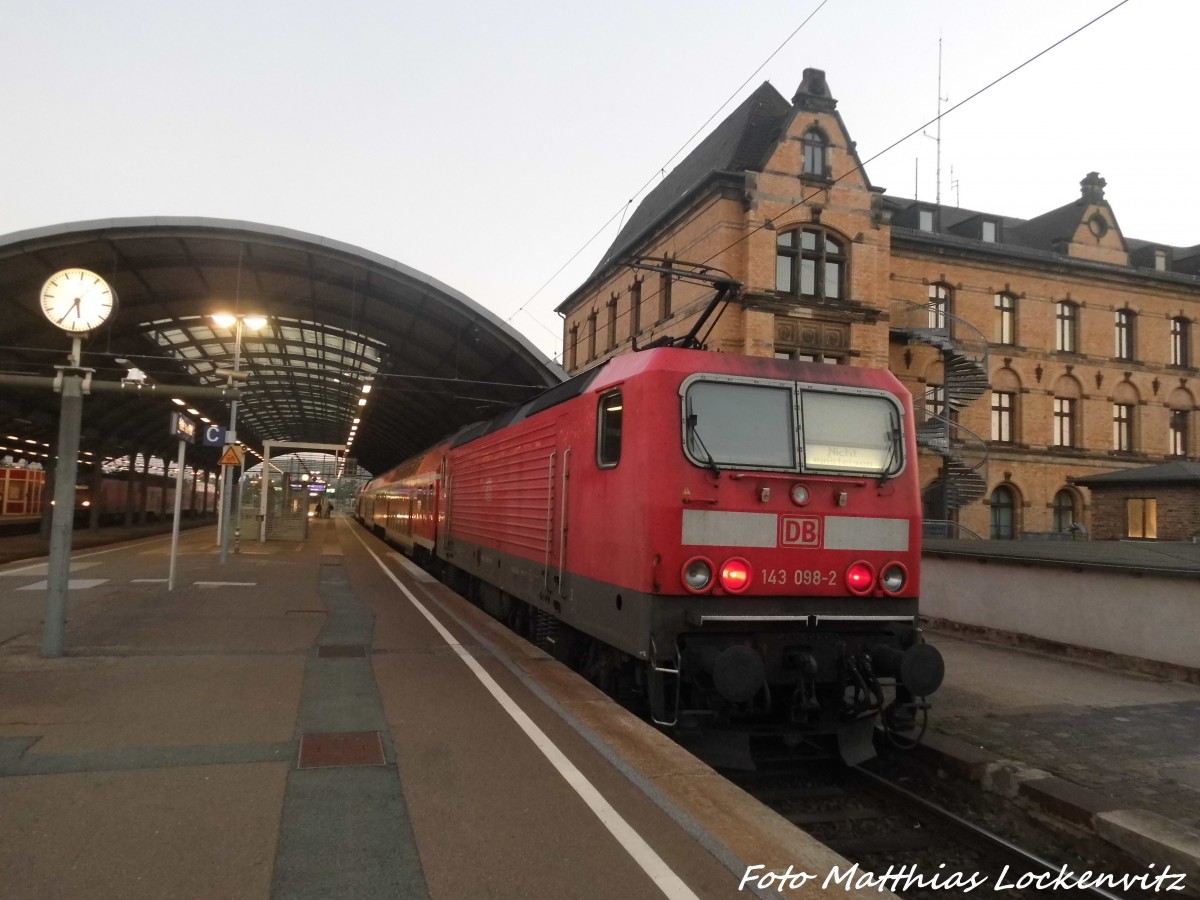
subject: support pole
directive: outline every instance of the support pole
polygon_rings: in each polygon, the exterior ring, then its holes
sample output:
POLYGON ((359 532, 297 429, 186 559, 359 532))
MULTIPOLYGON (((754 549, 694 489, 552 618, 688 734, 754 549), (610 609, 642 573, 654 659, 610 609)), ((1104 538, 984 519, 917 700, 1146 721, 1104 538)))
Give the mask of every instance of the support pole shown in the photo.
POLYGON ((47 595, 43 642, 43 657, 60 658, 64 651, 74 516, 77 464, 81 428, 83 397, 83 370, 78 368, 81 351, 81 340, 75 337, 69 367, 62 368, 61 405, 53 507, 47 580, 47 595))
POLYGON ((179 439, 173 525, 168 584, 168 590, 172 591, 174 589, 182 507, 183 481, 183 476, 185 460, 185 440, 179 439))

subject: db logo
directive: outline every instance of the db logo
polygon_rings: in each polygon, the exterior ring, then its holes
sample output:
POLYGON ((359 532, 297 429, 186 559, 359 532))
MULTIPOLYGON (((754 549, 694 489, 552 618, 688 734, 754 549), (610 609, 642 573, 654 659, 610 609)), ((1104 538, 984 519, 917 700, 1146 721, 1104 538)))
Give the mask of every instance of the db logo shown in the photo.
POLYGON ((821 546, 821 517, 791 516, 780 516, 780 546, 821 546))

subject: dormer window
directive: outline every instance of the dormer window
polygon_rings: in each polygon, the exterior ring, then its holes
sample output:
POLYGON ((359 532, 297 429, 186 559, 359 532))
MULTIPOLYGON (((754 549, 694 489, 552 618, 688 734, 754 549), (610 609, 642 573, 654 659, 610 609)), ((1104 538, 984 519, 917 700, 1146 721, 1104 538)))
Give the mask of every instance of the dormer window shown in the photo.
POLYGON ((923 232, 928 232, 932 233, 934 230, 934 211, 930 209, 923 209, 919 211, 919 230, 923 232))
POLYGON ((825 178, 829 177, 831 169, 831 155, 829 143, 825 134, 819 128, 813 127, 804 133, 802 140, 803 150, 803 167, 802 171, 804 175, 825 178))
POLYGON ((1154 255, 1154 268, 1158 271, 1167 271, 1168 265, 1168 254, 1166 250, 1162 249, 1156 249, 1154 255))
POLYGON ((983 242, 994 243, 997 241, 997 229, 996 222, 988 220, 983 220, 981 224, 981 238, 983 242))

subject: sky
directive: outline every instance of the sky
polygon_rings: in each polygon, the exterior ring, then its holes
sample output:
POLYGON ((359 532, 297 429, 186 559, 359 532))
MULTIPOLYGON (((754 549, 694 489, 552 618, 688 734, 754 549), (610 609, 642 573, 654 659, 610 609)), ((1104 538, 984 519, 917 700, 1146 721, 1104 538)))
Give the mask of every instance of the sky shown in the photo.
POLYGON ((638 199, 764 80, 790 100, 806 67, 822 68, 872 183, 899 197, 937 197, 937 126, 873 157, 938 115, 940 46, 942 109, 967 101, 941 120, 941 201, 994 214, 1029 218, 1073 201, 1087 172, 1098 171, 1108 182, 1106 195, 1126 236, 1183 247, 1200 243, 1190 214, 1200 197, 1192 172, 1197 119, 1191 101, 1200 6, 1187 0, 1128 0, 1113 12, 977 97, 970 96, 1117 4, 1118 0, 741 0, 439 2, 209 0, 203 3, 8 1, 0 34, 0 235, 67 222, 135 216, 198 216, 250 221, 324 236, 400 261, 472 297, 552 357, 560 351, 561 320, 552 309, 590 274, 638 199))

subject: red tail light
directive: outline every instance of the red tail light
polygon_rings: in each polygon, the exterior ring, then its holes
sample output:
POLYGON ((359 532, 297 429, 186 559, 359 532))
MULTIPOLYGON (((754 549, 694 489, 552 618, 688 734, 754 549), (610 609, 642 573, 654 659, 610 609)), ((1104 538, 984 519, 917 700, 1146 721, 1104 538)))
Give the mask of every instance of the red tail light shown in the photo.
POLYGON ((864 595, 871 592, 875 581, 875 575, 873 567, 865 561, 857 561, 848 567, 845 578, 848 589, 856 595, 864 595))
POLYGON ((723 564, 719 573, 719 581, 722 588, 726 591, 732 593, 738 593, 745 590, 751 584, 751 569, 749 564, 746 560, 739 558, 732 558, 723 564))

